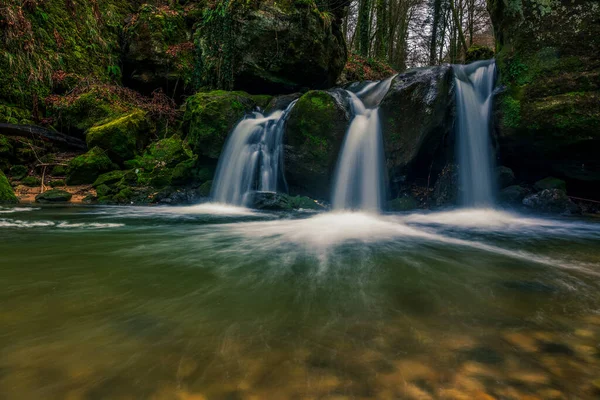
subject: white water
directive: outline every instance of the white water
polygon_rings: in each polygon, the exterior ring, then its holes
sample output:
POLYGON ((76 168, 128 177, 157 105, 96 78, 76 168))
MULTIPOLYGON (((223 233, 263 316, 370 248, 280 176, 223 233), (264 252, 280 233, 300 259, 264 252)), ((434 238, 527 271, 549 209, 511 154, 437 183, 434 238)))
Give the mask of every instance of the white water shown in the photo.
POLYGON ((355 94, 349 91, 353 117, 345 137, 336 170, 332 204, 334 210, 358 209, 377 213, 381 208, 384 194, 384 153, 378 106, 390 87, 393 77, 384 81, 371 83, 355 94))
POLYGON ((495 77, 495 64, 493 60, 478 62, 467 65, 454 65, 456 87, 459 157, 460 181, 462 189, 462 204, 471 207, 488 207, 493 205, 494 201, 493 190, 495 178, 492 172, 492 153, 489 138, 490 134, 489 130, 490 124, 492 96, 495 77))
POLYGON ((278 186, 285 186, 282 164, 283 148, 283 138, 285 122, 295 102, 292 102, 285 111, 276 111, 265 117, 262 113, 256 112, 239 123, 230 134, 218 164, 211 195, 212 199, 218 203, 244 206, 247 202, 247 196, 252 190, 269 191, 277 191, 278 186))

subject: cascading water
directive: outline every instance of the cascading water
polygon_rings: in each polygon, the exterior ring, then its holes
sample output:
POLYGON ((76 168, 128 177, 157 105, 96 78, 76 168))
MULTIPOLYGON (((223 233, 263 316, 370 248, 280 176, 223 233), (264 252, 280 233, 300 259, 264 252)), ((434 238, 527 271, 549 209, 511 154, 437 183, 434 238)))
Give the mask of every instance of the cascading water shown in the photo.
POLYGON ((493 163, 489 137, 492 97, 495 79, 495 64, 493 60, 477 62, 467 65, 454 65, 456 89, 458 132, 458 148, 460 172, 460 181, 462 189, 462 204, 471 207, 491 207, 494 203, 493 189, 495 180, 492 171, 493 163))
POLYGON ((211 196, 214 202, 244 206, 247 202, 247 196, 252 190, 269 191, 276 191, 278 187, 285 186, 285 179, 283 175, 283 138, 285 122, 296 101, 294 101, 283 111, 276 111, 265 117, 261 112, 255 112, 240 122, 234 129, 228 139, 218 164, 211 196))
POLYGON ((355 94, 349 91, 352 112, 354 116, 347 131, 338 162, 336 173, 332 203, 334 210, 357 209, 376 212, 380 210, 382 205, 384 189, 384 154, 378 106, 389 89, 394 76, 384 81, 371 83, 355 94))

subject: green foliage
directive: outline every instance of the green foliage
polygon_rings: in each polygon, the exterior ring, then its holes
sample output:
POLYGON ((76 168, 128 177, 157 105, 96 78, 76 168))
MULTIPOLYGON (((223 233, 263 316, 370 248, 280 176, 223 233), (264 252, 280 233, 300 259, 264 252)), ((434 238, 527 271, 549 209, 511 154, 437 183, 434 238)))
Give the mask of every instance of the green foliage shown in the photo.
POLYGON ((0 104, 0 123, 20 124, 27 125, 31 125, 35 123, 32 120, 33 118, 30 112, 18 107, 2 104, 0 104))
POLYGON ((31 187, 37 187, 41 185, 41 181, 40 178, 33 176, 28 176, 23 179, 22 179, 21 183, 26 186, 31 187))
POLYGON ((503 117, 503 122, 506 127, 515 128, 520 127, 521 117, 521 108, 520 101, 515 99, 510 96, 504 96, 501 101, 501 106, 503 117))
POLYGON ((29 170, 26 166, 22 165, 15 165, 11 167, 10 172, 10 176, 15 179, 19 180, 24 178, 28 174, 29 170))
POLYGON ((14 204, 18 203, 18 200, 14 193, 14 192, 8 180, 2 171, 0 169, 0 204, 14 204))

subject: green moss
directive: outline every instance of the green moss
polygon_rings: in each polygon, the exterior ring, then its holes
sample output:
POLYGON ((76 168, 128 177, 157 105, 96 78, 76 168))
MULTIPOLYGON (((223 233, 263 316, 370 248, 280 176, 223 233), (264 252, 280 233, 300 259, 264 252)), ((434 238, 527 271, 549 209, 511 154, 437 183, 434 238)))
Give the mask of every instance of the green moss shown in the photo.
POLYGON ((472 45, 467 51, 465 59, 465 63, 469 63, 481 60, 486 60, 494 58, 494 50, 486 46, 472 45))
POLYGON ((198 194, 202 197, 209 197, 211 193, 213 181, 212 180, 204 183, 200 186, 198 190, 198 194))
POLYGON ((33 176, 28 176, 23 179, 22 179, 21 183, 26 186, 31 187, 37 187, 41 185, 41 181, 40 178, 33 176))
POLYGON ((18 203, 18 199, 15 195, 13 190, 8 180, 2 171, 0 169, 0 204, 14 204, 18 203))
POLYGON ((108 172, 101 175, 95 180, 92 186, 97 188, 102 185, 109 185, 114 184, 122 180, 123 178, 129 171, 114 170, 114 171, 108 172))
POLYGON ((63 190, 53 189, 37 195, 34 201, 41 203, 54 203, 67 202, 71 200, 72 194, 63 190))
POLYGON ((24 178, 28 174, 29 170, 27 166, 21 165, 15 165, 10 168, 10 176, 15 179, 19 180, 24 178))
POLYGON ((536 182, 534 186, 536 190, 541 191, 547 189, 558 189, 567 192, 567 186, 565 181, 557 178, 551 177, 547 177, 543 179, 536 182))
POLYGON ((30 112, 18 107, 2 104, 0 104, 0 123, 19 124, 26 125, 30 125, 34 124, 32 116, 30 112))
POLYGON ((49 187, 50 186, 54 188, 55 187, 59 187, 66 186, 66 181, 62 179, 59 180, 54 180, 49 183, 49 187))
POLYGON ((55 165, 50 173, 51 176, 65 176, 67 173, 67 167, 66 167, 62 165, 57 165, 56 167, 55 165))
POLYGON ((116 119, 99 126, 96 126, 88 130, 86 137, 87 144, 89 148, 97 146, 106 151, 110 158, 116 162, 121 162, 133 158, 140 147, 148 138, 148 132, 149 126, 146 117, 146 113, 140 110, 138 110, 125 116, 116 119))
POLYGON ((211 91, 198 93, 188 98, 185 106, 184 129, 187 133, 187 140, 196 154, 200 154, 214 159, 218 159, 228 134, 233 129, 237 122, 243 118, 246 113, 254 109, 257 105, 256 100, 251 96, 244 92, 211 91))
POLYGON ((520 127, 521 117, 521 108, 520 101, 515 99, 510 96, 504 96, 501 101, 501 107, 503 118, 503 123, 506 127, 515 128, 520 127))
POLYGON ((75 158, 69 163, 67 181, 67 185, 91 184, 102 174, 119 168, 114 164, 106 154, 105 151, 98 147, 95 147, 86 153, 75 158))

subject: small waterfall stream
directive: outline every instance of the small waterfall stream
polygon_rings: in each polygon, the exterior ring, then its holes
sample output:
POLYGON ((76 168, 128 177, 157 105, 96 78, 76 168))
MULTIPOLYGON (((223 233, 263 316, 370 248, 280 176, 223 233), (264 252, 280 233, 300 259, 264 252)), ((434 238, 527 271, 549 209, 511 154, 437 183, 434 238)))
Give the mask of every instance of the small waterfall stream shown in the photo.
POLYGON ((294 101, 284 110, 275 111, 266 117, 261 112, 256 112, 239 122, 230 135, 219 160, 212 190, 211 197, 215 202, 242 206, 247 204, 247 196, 252 190, 269 191, 276 191, 278 187, 286 186, 283 171, 283 139, 285 127, 285 122, 296 101, 294 101))
POLYGON ((379 104, 388 91, 394 76, 384 81, 371 83, 355 94, 349 91, 352 112, 354 116, 347 131, 338 161, 334 182, 334 187, 332 203, 334 210, 357 209, 376 212, 381 209, 384 195, 384 165, 385 161, 379 113, 379 104))
POLYGON ((493 60, 477 62, 467 65, 454 65, 456 89, 458 133, 458 147, 460 174, 460 181, 462 189, 462 204, 471 207, 489 207, 494 205, 493 191, 495 179, 492 171, 493 169, 492 151, 489 138, 492 96, 495 79, 495 64, 493 60))

